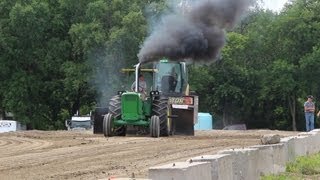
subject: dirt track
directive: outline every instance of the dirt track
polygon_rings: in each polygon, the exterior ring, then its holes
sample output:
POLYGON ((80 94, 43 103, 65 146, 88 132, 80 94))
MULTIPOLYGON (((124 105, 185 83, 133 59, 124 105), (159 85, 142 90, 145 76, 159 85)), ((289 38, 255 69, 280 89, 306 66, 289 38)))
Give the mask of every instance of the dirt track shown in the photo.
POLYGON ((271 131, 266 130, 248 131, 216 131, 208 131, 196 132, 196 136, 190 137, 177 136, 164 138, 136 137, 117 137, 105 138, 101 135, 94 135, 88 132, 48 131, 34 131, 7 133, 0 134, 0 179, 96 179, 112 177, 131 177, 133 173, 137 177, 147 177, 147 171, 150 166, 160 165, 176 161, 184 161, 191 157, 206 154, 213 154, 220 150, 230 148, 243 147, 260 144, 260 137, 264 134, 278 134, 284 136, 289 136, 297 134, 299 132, 271 131))

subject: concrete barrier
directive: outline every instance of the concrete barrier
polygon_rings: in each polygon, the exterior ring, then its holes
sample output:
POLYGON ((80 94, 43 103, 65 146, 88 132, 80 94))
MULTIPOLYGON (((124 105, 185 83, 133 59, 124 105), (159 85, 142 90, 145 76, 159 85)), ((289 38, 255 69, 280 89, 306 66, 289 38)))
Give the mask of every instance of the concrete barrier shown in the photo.
POLYGON ((286 163, 294 161, 298 157, 318 153, 320 152, 320 128, 309 132, 300 133, 296 136, 281 138, 280 143, 267 145, 259 145, 251 146, 247 148, 223 150, 214 155, 207 155, 199 156, 189 159, 188 162, 184 162, 176 163, 174 167, 172 164, 157 167, 149 168, 149 177, 153 180, 195 180, 200 179, 207 180, 205 179, 218 180, 253 180, 260 179, 260 175, 277 174, 285 171, 286 163))
POLYGON ((231 156, 232 160, 232 171, 233 175, 232 179, 237 180, 255 180, 260 178, 258 177, 260 177, 256 168, 257 166, 258 152, 256 148, 244 148, 242 149, 234 149, 219 151, 218 154, 228 154, 231 156))
POLYGON ((152 179, 138 178, 123 178, 109 177, 110 178, 102 179, 98 179, 101 180, 150 180, 152 179))
POLYGON ((299 133, 298 136, 308 136, 307 141, 305 143, 306 148, 306 152, 307 156, 309 154, 314 154, 319 152, 320 150, 320 134, 316 131, 313 131, 309 132, 299 133))
POLYGON ((310 132, 312 132, 320 134, 320 129, 315 129, 310 132))
POLYGON ((310 136, 294 136, 294 143, 295 157, 305 156, 307 155, 307 151, 308 137, 310 136))
POLYGON ((149 168, 149 178, 153 180, 195 180, 199 179, 204 180, 210 180, 212 176, 211 173, 211 164, 208 162, 178 162, 174 163, 161 166, 149 168))
POLYGON ((276 174, 280 172, 284 172, 285 170, 286 163, 288 158, 287 155, 288 151, 284 143, 278 143, 280 144, 267 145, 263 145, 249 146, 252 148, 257 148, 258 150, 258 158, 256 159, 257 165, 257 169, 259 176, 264 175, 272 174, 276 174))
POLYGON ((320 132, 314 131, 312 136, 314 136, 314 142, 313 140, 314 145, 313 143, 314 147, 314 151, 312 152, 313 154, 318 153, 320 152, 320 132))
POLYGON ((273 166, 273 174, 277 174, 283 172, 285 172, 286 168, 286 163, 287 163, 286 159, 287 150, 286 152, 285 145, 282 143, 278 143, 280 144, 275 144, 271 145, 273 153, 273 164, 270 165, 273 166))
POLYGON ((192 158, 186 161, 201 162, 210 162, 211 164, 211 180, 232 180, 233 178, 232 173, 233 175, 232 168, 232 156, 228 154, 219 154, 215 155, 205 155, 192 158))
POLYGON ((284 137, 286 138, 281 138, 280 144, 281 143, 285 144, 284 145, 285 153, 286 151, 285 157, 285 161, 288 162, 292 162, 294 161, 296 156, 295 153, 295 144, 294 137, 284 137))

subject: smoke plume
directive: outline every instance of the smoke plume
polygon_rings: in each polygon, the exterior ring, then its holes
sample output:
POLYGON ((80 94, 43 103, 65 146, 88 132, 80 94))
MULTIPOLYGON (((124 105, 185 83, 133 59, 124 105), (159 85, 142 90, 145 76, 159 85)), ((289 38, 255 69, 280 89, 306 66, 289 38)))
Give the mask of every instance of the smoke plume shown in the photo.
POLYGON ((197 2, 192 4, 187 8, 179 8, 182 12, 176 11, 171 14, 164 16, 161 21, 150 35, 145 41, 138 55, 140 63, 156 61, 162 58, 167 58, 171 60, 177 60, 208 61, 213 60, 218 56, 221 49, 225 43, 225 29, 232 28, 240 17, 246 10, 249 6, 252 0, 198 0, 197 2))

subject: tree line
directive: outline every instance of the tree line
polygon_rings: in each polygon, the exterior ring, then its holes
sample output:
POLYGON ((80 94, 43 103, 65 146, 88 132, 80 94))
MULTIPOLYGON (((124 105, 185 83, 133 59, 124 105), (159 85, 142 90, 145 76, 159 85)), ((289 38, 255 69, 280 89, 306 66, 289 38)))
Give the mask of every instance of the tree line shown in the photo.
MULTIPOLYGON (((168 8, 165 0, 133 0, 129 1, 121 0, 1 0, 0 5, 0 108, 3 119, 6 112, 12 112, 17 120, 28 124, 30 128, 41 129, 64 129, 64 121, 78 111, 83 114, 88 113, 96 106, 106 106, 108 100, 120 87, 124 77, 118 73, 120 68, 129 67, 138 62, 137 55, 141 45, 150 32, 151 25, 157 22, 168 8)), ((217 128, 236 123, 244 123, 250 128, 264 128, 288 130, 304 130, 303 103, 307 94, 312 94, 318 99, 320 88, 317 78, 320 73, 317 67, 320 63, 320 33, 320 4, 315 0, 295 0, 288 3, 284 9, 278 13, 264 10, 258 7, 253 8, 232 31, 227 32, 227 44, 223 49, 219 59, 208 65, 190 65, 189 74, 191 87, 200 97, 200 111, 213 113, 217 128)))
POLYGON ((275 13, 257 8, 248 14, 237 27, 233 32, 229 32, 226 46, 223 50, 222 59, 209 66, 195 67, 192 71, 193 86, 198 90, 199 94, 203 95, 201 106, 202 110, 213 111, 221 121, 221 124, 226 125, 236 123, 244 123, 250 128, 264 128, 288 130, 304 130, 305 125, 303 108, 303 104, 306 100, 307 94, 313 94, 318 102, 319 96, 320 84, 318 79, 319 71, 318 66, 320 61, 319 56, 319 19, 319 3, 315 0, 297 0, 290 1, 280 13, 275 13))

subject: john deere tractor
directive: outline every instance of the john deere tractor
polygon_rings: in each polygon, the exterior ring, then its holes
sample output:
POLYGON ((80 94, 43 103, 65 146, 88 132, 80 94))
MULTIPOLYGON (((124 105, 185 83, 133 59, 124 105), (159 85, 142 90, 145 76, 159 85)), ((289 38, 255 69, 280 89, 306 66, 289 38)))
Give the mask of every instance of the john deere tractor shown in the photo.
POLYGON ((167 60, 162 60, 153 64, 153 68, 144 69, 141 64, 137 64, 134 69, 123 69, 122 72, 131 72, 135 74, 135 89, 132 91, 120 91, 110 100, 108 110, 101 108, 97 108, 94 117, 94 134, 103 133, 105 137, 116 136, 125 136, 128 128, 132 129, 132 127, 145 130, 152 137, 167 136, 175 134, 194 135, 194 125, 197 121, 198 105, 198 97, 194 95, 189 95, 189 89, 186 65, 184 62, 171 62, 167 60), (139 74, 148 73, 152 74, 153 83, 151 84, 150 91, 146 94, 142 92, 139 92, 139 74))

